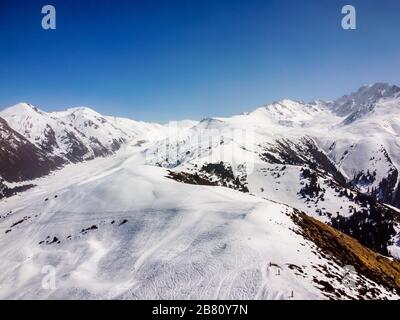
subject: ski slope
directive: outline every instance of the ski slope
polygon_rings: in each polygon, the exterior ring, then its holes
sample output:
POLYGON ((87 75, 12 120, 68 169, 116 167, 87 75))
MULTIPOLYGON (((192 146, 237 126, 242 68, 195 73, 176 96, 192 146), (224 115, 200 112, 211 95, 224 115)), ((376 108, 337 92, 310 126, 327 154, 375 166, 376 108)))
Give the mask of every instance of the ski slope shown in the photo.
MULTIPOLYGON (((325 265, 329 269, 345 272, 342 267, 320 255, 314 244, 295 232, 297 227, 287 213, 292 212, 290 207, 221 187, 194 186, 179 183, 165 177, 166 169, 145 165, 140 147, 129 147, 113 156, 70 165, 48 177, 34 180, 38 187, 0 202, 0 212, 9 214, 0 219, 0 251, 5 259, 0 260, 0 298, 23 299, 244 299, 321 299, 328 298, 313 281, 313 276, 329 281, 328 277, 315 269, 315 265, 325 265), (44 266, 53 266, 56 273, 56 288, 52 290, 42 288, 44 266), (301 268, 302 273, 290 268, 293 264, 301 268)), ((356 294, 339 282, 331 281, 350 295, 356 294)), ((384 297, 395 297, 391 293, 385 292, 384 297)))

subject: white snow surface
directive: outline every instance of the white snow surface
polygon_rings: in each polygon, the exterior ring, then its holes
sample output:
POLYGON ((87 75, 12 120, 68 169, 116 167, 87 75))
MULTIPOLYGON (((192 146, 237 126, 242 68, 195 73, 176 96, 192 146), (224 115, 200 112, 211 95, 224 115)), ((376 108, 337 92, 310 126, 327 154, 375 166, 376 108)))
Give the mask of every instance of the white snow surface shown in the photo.
MULTIPOLYGON (((320 255, 316 246, 295 232, 298 228, 287 214, 293 210, 289 207, 222 187, 193 186, 179 183, 165 177, 167 173, 165 169, 146 165, 139 147, 129 147, 110 157, 70 165, 50 176, 35 180, 38 187, 0 202, 0 212, 12 212, 0 221, 0 251, 3 257, 0 262, 0 298, 23 299, 269 299, 327 299, 312 280, 314 276, 344 290, 351 296, 357 294, 339 281, 329 279, 313 266, 323 265, 344 275, 344 270, 334 262, 320 255), (54 268, 56 278, 54 290, 42 287, 48 268, 54 268), (305 274, 299 274, 288 265, 300 266, 305 274), (81 232, 94 226, 98 229, 81 232), (46 244, 55 237, 58 241, 46 244), (23 221, 12 227, 17 221, 23 221)), ((384 297, 395 298, 390 292, 384 292, 384 297)))

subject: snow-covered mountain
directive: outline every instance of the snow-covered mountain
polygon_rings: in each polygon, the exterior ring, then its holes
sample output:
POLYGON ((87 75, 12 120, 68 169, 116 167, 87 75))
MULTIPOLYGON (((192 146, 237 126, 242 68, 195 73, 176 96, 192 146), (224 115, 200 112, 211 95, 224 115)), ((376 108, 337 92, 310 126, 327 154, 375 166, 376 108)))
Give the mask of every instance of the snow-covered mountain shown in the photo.
POLYGON ((60 157, 67 162, 78 162, 112 154, 128 142, 137 141, 143 138, 152 138, 148 133, 152 133, 159 138, 165 135, 166 127, 158 124, 145 123, 132 120, 113 117, 107 117, 103 116, 91 109, 86 107, 71 108, 65 111, 47 113, 27 103, 21 103, 1 111, 0 116, 7 121, 8 125, 48 155, 60 157))
MULTIPOLYGON (((305 102, 290 100, 275 102, 244 114, 230 117, 178 122, 161 125, 102 115, 88 108, 75 108, 60 112, 47 113, 27 104, 19 104, 0 112, 2 121, 1 165, 22 144, 48 165, 44 171, 34 168, 35 174, 10 179, 1 171, 5 199, 0 201, 0 252, 9 258, 0 262, 2 297, 21 298, 257 298, 297 299, 399 298, 400 263, 395 260, 400 258, 400 125, 400 87, 375 83, 334 101, 305 102), (56 290, 47 291, 40 287, 41 276, 40 269, 43 265, 55 265, 60 283, 56 290), (355 268, 351 286, 347 281, 349 264, 355 268)), ((21 156, 11 163, 21 170, 27 168, 27 160, 21 156)))

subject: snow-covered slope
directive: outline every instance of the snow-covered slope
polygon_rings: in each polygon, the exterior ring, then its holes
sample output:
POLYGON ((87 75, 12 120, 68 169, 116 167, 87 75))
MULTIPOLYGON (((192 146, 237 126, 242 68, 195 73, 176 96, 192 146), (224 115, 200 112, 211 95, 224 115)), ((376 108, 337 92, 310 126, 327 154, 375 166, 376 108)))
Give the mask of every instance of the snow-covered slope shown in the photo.
MULTIPOLYGON (((54 175, 36 181, 39 186, 24 193, 22 197, 15 196, 0 203, 0 211, 9 213, 0 219, 0 252, 4 258, 0 262, 0 298, 44 298, 91 299, 95 298, 146 299, 294 299, 361 298, 397 298, 394 285, 376 276, 367 277, 365 272, 355 273, 349 280, 344 258, 331 252, 317 241, 307 237, 307 220, 292 208, 221 187, 193 186, 176 182, 166 177, 168 173, 165 169, 143 165, 140 154, 132 151, 109 158, 103 158, 67 167, 54 175), (55 281, 53 288, 42 287, 43 278, 50 271, 54 271, 55 281), (351 286, 347 280, 357 281, 357 286, 351 286)), ((322 233, 333 238, 335 234, 321 228, 322 233)), ((357 253, 352 248, 350 256, 357 253)), ((370 255, 368 250, 361 254, 370 255)))

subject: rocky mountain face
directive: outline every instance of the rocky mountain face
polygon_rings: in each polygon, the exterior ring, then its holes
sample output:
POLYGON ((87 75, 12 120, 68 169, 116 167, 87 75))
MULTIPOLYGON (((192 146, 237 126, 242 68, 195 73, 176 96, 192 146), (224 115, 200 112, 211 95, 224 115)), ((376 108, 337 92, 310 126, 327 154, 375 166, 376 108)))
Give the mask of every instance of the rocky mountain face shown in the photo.
POLYGON ((28 140, 22 135, 11 128, 3 118, 0 118, 0 175, 2 179, 11 182, 15 182, 34 179, 42 176, 59 167, 63 162, 62 158, 54 157, 50 157, 42 150, 28 140))
POLYGON ((361 87, 358 91, 340 98, 333 103, 329 105, 330 109, 339 116, 345 117, 344 123, 348 124, 365 115, 373 111, 377 104, 386 99, 390 100, 395 99, 400 97, 400 87, 393 85, 389 85, 385 83, 377 83, 375 84, 361 87))

